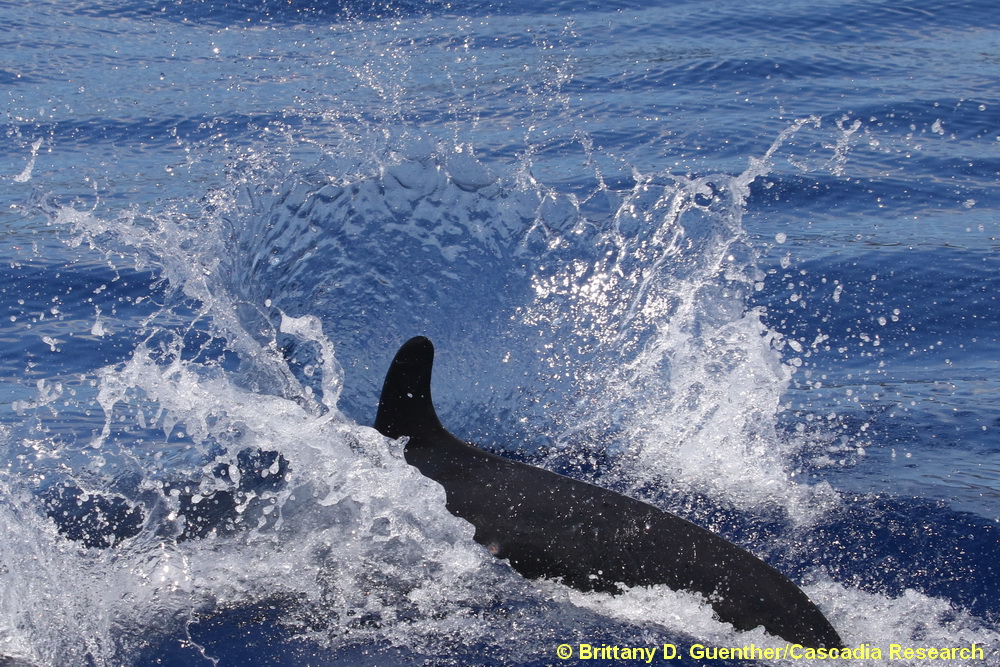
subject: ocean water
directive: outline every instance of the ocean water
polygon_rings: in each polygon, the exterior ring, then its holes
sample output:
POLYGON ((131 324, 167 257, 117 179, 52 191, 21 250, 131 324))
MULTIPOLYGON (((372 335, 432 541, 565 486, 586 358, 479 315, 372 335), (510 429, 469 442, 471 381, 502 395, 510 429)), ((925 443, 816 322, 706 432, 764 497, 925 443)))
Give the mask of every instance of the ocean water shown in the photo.
POLYGON ((701 597, 655 588, 614 596, 578 593, 551 581, 526 581, 472 541, 472 527, 445 511, 443 490, 402 461, 401 446, 371 430, 383 374, 398 345, 419 333, 436 342, 435 401, 450 431, 485 448, 627 493, 697 522, 764 558, 803 587, 849 644, 869 651, 851 664, 885 664, 870 649, 982 646, 984 657, 947 664, 1000 664, 1000 382, 1000 88, 1000 9, 994 1, 694 2, 381 2, 152 0, 0 2, 3 139, 0 157, 0 665, 470 665, 629 664, 624 660, 559 660, 557 646, 679 646, 678 665, 735 664, 690 655, 689 647, 783 646, 782 640, 719 623, 701 597))

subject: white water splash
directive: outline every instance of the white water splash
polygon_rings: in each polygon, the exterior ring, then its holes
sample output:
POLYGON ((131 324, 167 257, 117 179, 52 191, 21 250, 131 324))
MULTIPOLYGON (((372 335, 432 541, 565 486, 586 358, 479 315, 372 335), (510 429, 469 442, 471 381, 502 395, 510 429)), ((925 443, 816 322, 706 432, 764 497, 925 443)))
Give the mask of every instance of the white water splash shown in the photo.
POLYGON ((37 139, 32 144, 30 157, 22 172, 12 177, 13 182, 22 183, 28 182, 31 178, 35 165, 39 149, 41 148, 43 141, 42 139, 37 139))

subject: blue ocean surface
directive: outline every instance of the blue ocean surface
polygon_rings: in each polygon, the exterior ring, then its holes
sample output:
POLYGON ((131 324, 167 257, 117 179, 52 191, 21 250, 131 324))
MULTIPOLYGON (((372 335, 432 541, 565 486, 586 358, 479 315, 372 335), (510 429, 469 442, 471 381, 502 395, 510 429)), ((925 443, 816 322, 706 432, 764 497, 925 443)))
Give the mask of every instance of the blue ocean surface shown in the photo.
POLYGON ((401 342, 420 333, 436 343, 435 399, 442 421, 454 434, 492 451, 632 495, 704 526, 763 558, 800 585, 861 657, 845 664, 887 664, 890 646, 983 649, 948 665, 1000 665, 1000 187, 1000 6, 989 0, 702 1, 188 0, 0 0, 2 140, 0 177, 0 665, 491 665, 634 664, 581 658, 578 646, 679 647, 678 664, 803 664, 799 659, 714 660, 690 654, 690 647, 785 646, 761 629, 738 633, 696 595, 655 587, 611 596, 523 578, 472 540, 472 526, 446 512, 442 488, 405 463, 401 446, 371 429, 384 371, 401 342))

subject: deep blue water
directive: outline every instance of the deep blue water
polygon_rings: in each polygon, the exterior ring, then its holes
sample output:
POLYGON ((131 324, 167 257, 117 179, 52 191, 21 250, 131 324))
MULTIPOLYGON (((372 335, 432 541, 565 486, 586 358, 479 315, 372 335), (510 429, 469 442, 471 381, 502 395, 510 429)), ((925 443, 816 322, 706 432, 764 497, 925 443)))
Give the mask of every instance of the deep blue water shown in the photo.
POLYGON ((995 2, 485 2, 0 2, 0 78, 5 128, 0 173, 0 663, 42 665, 558 664, 557 645, 779 645, 761 631, 737 633, 697 597, 659 589, 610 597, 522 579, 474 543, 470 526, 446 513, 442 489, 405 464, 399 447, 370 430, 383 374, 398 344, 420 332, 436 343, 435 398, 443 421, 454 433, 485 447, 645 499, 706 526, 766 559, 802 586, 851 646, 984 646, 986 659, 955 664, 1000 664, 1000 439, 1000 93, 1000 9, 995 2), (227 519, 213 532, 197 523, 201 503, 227 519))

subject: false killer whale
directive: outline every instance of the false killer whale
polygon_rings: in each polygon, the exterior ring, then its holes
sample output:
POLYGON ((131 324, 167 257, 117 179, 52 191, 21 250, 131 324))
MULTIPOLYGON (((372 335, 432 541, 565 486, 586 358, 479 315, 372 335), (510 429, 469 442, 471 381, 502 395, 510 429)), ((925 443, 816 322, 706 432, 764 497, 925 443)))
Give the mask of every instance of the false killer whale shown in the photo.
POLYGON ((789 642, 812 648, 843 647, 842 639, 822 613, 794 583, 755 556, 720 537, 688 521, 656 507, 597 486, 487 452, 453 437, 439 422, 430 396, 434 347, 426 337, 414 337, 403 345, 392 361, 384 382, 374 428, 391 439, 406 437, 405 460, 445 488, 447 510, 475 526, 474 539, 526 578, 553 578, 582 591, 620 592, 621 587, 662 585, 704 595, 719 619, 742 631, 758 627, 789 642))

